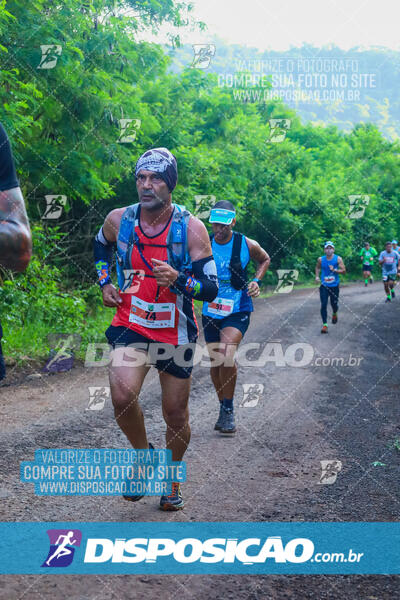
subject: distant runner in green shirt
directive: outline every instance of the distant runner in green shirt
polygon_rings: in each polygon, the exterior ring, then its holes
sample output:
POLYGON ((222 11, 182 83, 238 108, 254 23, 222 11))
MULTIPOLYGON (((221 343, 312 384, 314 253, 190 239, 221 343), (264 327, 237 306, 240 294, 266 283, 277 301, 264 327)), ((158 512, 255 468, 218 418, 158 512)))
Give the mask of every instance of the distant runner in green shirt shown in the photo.
POLYGON ((378 254, 374 247, 370 246, 369 242, 365 242, 364 247, 360 252, 360 256, 362 261, 363 275, 365 282, 365 286, 369 285, 368 284, 368 280, 373 284, 372 268, 374 259, 378 254))

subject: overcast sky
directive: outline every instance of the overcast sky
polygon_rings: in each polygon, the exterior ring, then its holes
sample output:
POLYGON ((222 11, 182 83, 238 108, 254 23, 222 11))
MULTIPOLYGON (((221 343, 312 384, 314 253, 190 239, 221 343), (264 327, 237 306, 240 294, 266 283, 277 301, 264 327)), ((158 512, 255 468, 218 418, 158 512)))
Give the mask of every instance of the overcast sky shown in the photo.
POLYGON ((227 42, 255 47, 262 49, 285 50, 291 46, 298 46, 306 42, 318 47, 330 43, 346 49, 356 46, 368 47, 378 45, 400 50, 400 0, 190 0, 195 6, 195 16, 208 24, 208 33, 180 33, 183 42, 192 44, 208 41, 211 35, 217 35, 227 42))

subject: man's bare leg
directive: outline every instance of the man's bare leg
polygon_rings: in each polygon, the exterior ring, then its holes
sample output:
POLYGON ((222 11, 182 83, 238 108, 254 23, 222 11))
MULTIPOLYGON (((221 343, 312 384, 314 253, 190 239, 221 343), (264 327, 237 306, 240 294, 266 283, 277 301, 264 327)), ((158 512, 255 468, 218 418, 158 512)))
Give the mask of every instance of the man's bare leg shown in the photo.
MULTIPOLYGON (((236 430, 234 422, 233 409, 233 401, 237 377, 237 366, 234 357, 239 344, 243 337, 241 331, 233 327, 226 327, 221 330, 218 351, 222 356, 222 364, 210 368, 211 377, 219 399, 220 405, 220 409, 219 416, 214 428, 224 433, 234 433, 236 430)), ((213 344, 209 344, 208 349, 212 361, 211 348, 215 348, 213 344)))
POLYGON ((222 391, 223 387, 222 382, 220 378, 220 369, 219 365, 214 367, 210 367, 210 373, 211 379, 217 394, 219 401, 222 402, 223 400, 223 395, 222 391))
POLYGON ((391 299, 391 293, 388 280, 383 282, 383 283, 386 296, 387 296, 387 299, 391 299))
POLYGON ((186 450, 190 440, 190 432, 188 402, 191 383, 191 377, 184 379, 180 379, 174 376, 164 372, 160 372, 160 380, 162 391, 162 406, 163 416, 167 426, 166 435, 166 448, 171 449, 172 453, 172 458, 175 462, 181 460, 186 450))
POLYGON ((141 387, 150 367, 145 365, 135 366, 133 361, 135 357, 139 361, 143 362, 143 352, 139 350, 135 350, 131 348, 120 347, 115 349, 111 352, 111 361, 109 369, 109 376, 111 395, 114 408, 114 412, 117 423, 125 434, 132 446, 136 449, 144 449, 148 448, 148 442, 145 429, 143 413, 138 400, 141 387), (125 364, 132 360, 132 366, 119 366, 123 360, 125 364))
POLYGON ((219 377, 221 382, 223 399, 233 399, 236 385, 237 375, 237 366, 234 359, 234 355, 243 337, 241 332, 237 329, 233 327, 226 327, 221 330, 220 341, 220 350, 224 355, 224 363, 219 368, 219 377))
MULTIPOLYGON (((172 450, 172 460, 177 461, 181 461, 188 446, 190 439, 190 432, 188 402, 191 382, 191 377, 186 379, 180 379, 164 372, 160 372, 160 380, 162 391, 162 409, 164 418, 167 426, 166 433, 166 448, 172 450)), ((163 495, 160 500, 160 509, 167 511, 173 511, 182 509, 184 505, 179 482, 173 482, 171 493, 167 495, 163 495)))

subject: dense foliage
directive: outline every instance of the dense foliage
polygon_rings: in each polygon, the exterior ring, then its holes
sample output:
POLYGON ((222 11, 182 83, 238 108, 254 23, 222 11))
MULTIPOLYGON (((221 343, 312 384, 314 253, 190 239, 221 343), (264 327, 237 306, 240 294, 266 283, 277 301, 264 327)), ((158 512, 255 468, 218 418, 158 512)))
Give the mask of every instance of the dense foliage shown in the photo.
POLYGON ((187 25, 191 6, 171 0, 100 0, 89 2, 63 0, 57 3, 16 0, 0 3, 0 82, 1 118, 12 141, 22 188, 34 231, 35 257, 25 275, 3 274, 0 314, 5 323, 23 311, 29 321, 39 318, 50 329, 81 328, 89 307, 96 305, 95 275, 91 259, 91 239, 110 209, 132 203, 136 197, 133 166, 140 153, 151 146, 168 146, 178 158, 179 182, 172 198, 194 210, 196 195, 209 195, 233 201, 239 209, 238 229, 259 241, 272 255, 272 272, 281 267, 299 269, 302 281, 310 278, 324 240, 331 238, 350 269, 359 265, 358 253, 364 238, 380 249, 386 239, 400 234, 399 199, 399 144, 387 140, 373 124, 359 124, 348 134, 332 126, 303 124, 295 111, 280 102, 252 103, 237 102, 229 91, 217 85, 217 75, 188 66, 180 72, 170 70, 170 60, 161 46, 140 41, 141 30, 167 22, 179 26, 187 25), (67 204, 58 220, 42 220, 46 195, 67 195, 67 204), (120 120, 126 117, 141 121, 133 143, 120 143, 120 120), (355 219, 349 217, 349 195, 366 195, 370 198, 363 217, 355 219), (42 44, 62 46, 53 69, 40 68, 42 44), (291 119, 283 142, 271 141, 270 118, 291 119))

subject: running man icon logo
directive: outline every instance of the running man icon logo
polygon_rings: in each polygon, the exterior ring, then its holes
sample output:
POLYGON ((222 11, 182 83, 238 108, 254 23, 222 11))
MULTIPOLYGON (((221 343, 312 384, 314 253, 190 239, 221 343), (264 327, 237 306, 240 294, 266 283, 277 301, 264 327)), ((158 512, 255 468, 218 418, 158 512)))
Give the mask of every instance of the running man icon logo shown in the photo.
POLYGON ((358 219, 364 216, 366 207, 369 204, 370 198, 368 195, 348 195, 349 203, 349 209, 347 217, 353 219, 358 219))
POLYGON ((51 45, 42 45, 40 46, 42 54, 40 62, 36 69, 51 69, 55 67, 57 63, 58 58, 62 52, 62 46, 53 44, 51 45))
POLYGON ((277 273, 279 280, 276 288, 273 293, 288 293, 292 291, 295 283, 297 281, 299 273, 298 270, 292 269, 278 269, 277 273))
POLYGON ((45 195, 46 205, 46 209, 41 219, 51 220, 50 219, 54 220, 59 218, 61 216, 63 209, 66 205, 67 199, 66 195, 45 195))
POLYGON ((67 567, 72 563, 76 547, 80 546, 82 538, 82 532, 79 530, 57 529, 46 530, 50 541, 50 547, 47 558, 41 566, 44 567, 67 567))
POLYGON ((116 141, 119 143, 131 143, 135 141, 137 133, 140 128, 141 124, 141 119, 134 119, 130 118, 128 119, 119 119, 120 133, 119 139, 116 141))
POLYGON ((243 384, 243 399, 240 405, 242 407, 253 407, 257 406, 260 399, 263 393, 264 389, 264 384, 243 384))
POLYGON ((127 293, 132 294, 137 293, 140 287, 141 281, 143 281, 145 276, 145 271, 141 269, 137 270, 127 269, 123 269, 124 277, 124 282, 123 286, 121 290, 122 293, 127 293), (137 279, 134 281, 135 277, 137 279))
POLYGON ((43 372, 52 373, 63 372, 72 369, 74 361, 74 350, 79 348, 81 341, 81 336, 78 334, 49 334, 47 337, 48 343, 50 347, 50 354, 48 360, 43 368, 43 372))
POLYGON ((342 470, 342 462, 339 460, 320 460, 321 467, 321 471, 322 470, 320 479, 319 484, 331 485, 336 481, 338 473, 342 470))
POLYGON ((215 54, 216 48, 214 44, 193 44, 192 47, 194 52, 194 56, 191 68, 207 69, 209 66, 212 58, 215 54))
POLYGON ((98 387, 89 387, 89 401, 86 410, 99 411, 104 409, 105 403, 110 397, 110 387, 106 386, 98 387))
POLYGON ((270 142, 277 143, 282 142, 286 138, 287 132, 290 128, 291 124, 291 119, 285 119, 282 118, 278 119, 269 119, 269 124, 270 128, 269 137, 267 141, 269 144, 270 142))
POLYGON ((194 200, 195 198, 195 208, 193 212, 194 216, 200 219, 208 219, 209 217, 212 206, 216 203, 216 196, 212 195, 195 195, 194 200))

